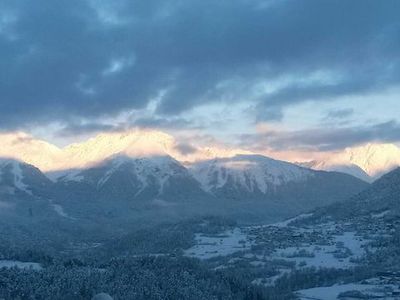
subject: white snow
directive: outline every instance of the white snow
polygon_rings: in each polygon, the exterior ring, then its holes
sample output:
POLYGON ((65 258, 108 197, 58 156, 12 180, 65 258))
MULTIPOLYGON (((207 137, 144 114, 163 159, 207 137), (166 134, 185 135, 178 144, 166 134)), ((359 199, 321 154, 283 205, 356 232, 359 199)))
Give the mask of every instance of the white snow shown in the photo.
POLYGON ((24 262, 12 260, 0 260, 0 268, 11 268, 16 267, 22 269, 30 269, 37 270, 37 271, 42 269, 42 267, 39 263, 29 262, 24 262))
POLYGON ((338 284, 328 287, 319 287, 301 290, 297 291, 296 293, 300 300, 307 300, 311 299, 316 300, 331 300, 338 299, 339 294, 348 291, 358 291, 363 293, 371 297, 376 298, 391 300, 398 299, 396 296, 392 297, 390 290, 394 290, 398 287, 390 284, 382 285, 369 284, 353 283, 348 284, 338 284))
MULTIPOLYGON (((180 173, 185 170, 175 159, 169 156, 139 157, 129 157, 122 154, 117 154, 96 165, 88 166, 89 167, 104 167, 105 171, 98 180, 96 184, 97 188, 99 189, 108 182, 111 177, 117 172, 123 169, 129 171, 140 183, 140 187, 136 193, 137 196, 147 187, 151 184, 155 184, 158 189, 158 194, 161 195, 164 189, 168 184, 169 180, 171 177, 180 173)), ((60 173, 57 176, 60 180, 65 182, 70 181, 75 181, 79 182, 85 180, 85 175, 84 170, 74 170, 60 173)))
POLYGON ((330 171, 337 172, 345 173, 351 175, 367 182, 372 182, 373 178, 368 175, 365 171, 358 166, 352 163, 337 161, 335 157, 331 157, 324 160, 316 161, 301 162, 297 163, 298 165, 316 170, 330 171))
MULTIPOLYGON (((103 133, 83 142, 73 144, 61 149, 56 146, 41 140, 37 139, 30 135, 22 132, 0 134, 2 145, 0 149, 0 157, 8 157, 35 165, 45 172, 53 172, 62 170, 86 168, 89 164, 98 163, 116 154, 121 153, 131 157, 144 156, 169 155, 181 162, 193 162, 217 158, 231 158, 238 154, 255 154, 242 149, 233 149, 219 145, 191 145, 194 149, 193 153, 183 154, 177 149, 178 142, 174 137, 164 132, 153 130, 134 129, 126 131, 103 133)), ((400 165, 400 148, 394 144, 376 144, 366 144, 359 147, 349 148, 343 151, 329 154, 318 161, 321 165, 318 169, 323 169, 341 171, 366 179, 362 170, 374 178, 400 165)))
POLYGON ((380 212, 382 213, 372 214, 372 218, 381 218, 385 216, 391 212, 390 210, 385 210, 387 211, 380 212))
POLYGON ((240 251, 248 250, 250 247, 250 243, 247 239, 246 233, 242 232, 240 228, 234 228, 236 229, 229 230, 221 234, 212 236, 200 234, 196 234, 195 238, 196 242, 196 245, 184 251, 186 256, 195 257, 201 259, 207 259, 219 256, 226 256, 234 253, 240 251))
POLYGON ((286 162, 276 160, 260 155, 237 155, 230 158, 219 158, 208 161, 204 161, 190 166, 190 169, 194 177, 201 183, 204 190, 209 191, 215 188, 216 189, 223 187, 228 183, 228 180, 237 187, 240 187, 252 192, 258 190, 265 194, 271 186, 277 186, 289 182, 298 182, 304 180, 313 175, 311 171, 286 162))
POLYGON ((81 174, 82 170, 66 170, 62 172, 57 172, 53 173, 50 177, 48 174, 48 176, 51 180, 56 181, 59 179, 64 182, 81 182, 84 180, 84 176, 81 174))
POLYGON ((289 261, 295 262, 297 267, 313 267, 340 268, 345 269, 356 265, 349 260, 352 258, 359 258, 364 254, 364 250, 362 247, 366 242, 357 237, 354 232, 346 232, 342 235, 338 235, 334 236, 334 239, 330 245, 307 245, 299 247, 289 247, 282 249, 277 249, 274 253, 273 258, 282 259, 289 261), (351 250, 351 255, 345 258, 336 258, 333 253, 339 249, 337 245, 338 242, 342 242, 344 248, 351 250), (299 255, 295 256, 303 251, 308 254, 313 254, 313 257, 303 256, 299 255), (300 264, 305 262, 305 266, 300 266, 300 264))
POLYGON ((65 212, 63 207, 61 205, 53 203, 53 200, 49 199, 49 202, 51 206, 57 214, 65 218, 68 218, 72 220, 76 220, 75 218, 70 216, 65 212))
POLYGON ((61 205, 57 204, 52 204, 52 206, 55 212, 61 216, 67 218, 74 220, 76 219, 70 216, 66 213, 61 205))
POLYGON ((98 188, 105 184, 113 174, 121 168, 121 166, 128 164, 131 172, 136 175, 141 184, 141 189, 136 193, 138 194, 148 186, 149 177, 151 176, 158 181, 159 190, 158 193, 161 194, 170 177, 177 174, 180 170, 176 168, 179 163, 172 158, 168 156, 150 157, 130 158, 118 155, 109 159, 110 165, 109 169, 107 171, 97 183, 98 188))
POLYGON ((284 227, 286 227, 291 223, 295 221, 307 218, 312 216, 314 214, 310 213, 307 213, 309 214, 301 214, 293 218, 291 218, 287 220, 280 222, 275 223, 267 225, 266 226, 284 227))
POLYGON ((21 167, 21 164, 17 162, 14 162, 13 165, 14 183, 17 188, 29 194, 32 194, 30 190, 28 190, 28 186, 27 185, 23 183, 23 175, 21 167))
POLYGON ((291 269, 283 268, 279 268, 281 269, 278 269, 279 274, 270 277, 264 278, 258 278, 256 279, 251 283, 255 284, 267 286, 274 286, 277 280, 283 276, 285 274, 289 274, 291 271, 291 269))
POLYGON ((329 156, 317 161, 313 161, 306 163, 302 163, 302 165, 308 165, 310 168, 318 170, 334 171, 338 171, 350 174, 366 181, 370 182, 400 165, 400 148, 394 144, 377 144, 369 143, 358 147, 348 148, 342 151, 328 154, 329 156))
POLYGON ((28 186, 23 182, 24 178, 23 172, 21 166, 22 163, 18 161, 11 159, 0 159, 0 167, 10 167, 14 181, 14 187, 19 190, 23 191, 31 195, 32 195, 32 192, 30 191, 28 186))

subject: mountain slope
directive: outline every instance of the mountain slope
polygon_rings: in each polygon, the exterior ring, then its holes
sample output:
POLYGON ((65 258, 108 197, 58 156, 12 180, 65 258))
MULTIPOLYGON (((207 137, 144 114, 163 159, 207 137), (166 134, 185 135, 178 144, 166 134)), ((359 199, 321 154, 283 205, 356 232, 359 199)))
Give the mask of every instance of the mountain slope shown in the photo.
POLYGON ((373 177, 378 177, 386 173, 400 165, 400 148, 393 144, 366 144, 366 145, 354 148, 348 148, 339 156, 342 156, 348 161, 358 166, 363 169, 366 173, 373 177))
POLYGON ((179 162, 169 156, 139 157, 135 158, 127 157, 123 155, 116 155, 90 168, 82 170, 72 171, 63 176, 58 179, 58 185, 78 187, 79 186, 84 186, 90 189, 100 198, 115 198, 132 201, 171 200, 171 201, 184 200, 188 197, 185 191, 189 192, 192 196, 198 193, 203 193, 198 183, 179 162))
POLYGON ((123 155, 115 155, 98 164, 84 170, 72 170, 58 178, 54 186, 57 203, 65 209, 66 213, 79 219, 89 219, 97 223, 106 220, 116 224, 142 222, 148 223, 150 222, 157 223, 163 218, 181 218, 201 213, 211 208, 208 202, 212 202, 212 198, 202 190, 201 186, 191 175, 186 168, 170 156, 138 157, 134 158, 123 155))
POLYGON ((16 160, 10 159, 0 159, 0 194, 20 194, 34 196, 39 196, 44 193, 48 192, 51 186, 51 182, 40 170, 33 166, 16 160))
POLYGON ((196 179, 200 182, 205 190, 215 192, 229 185, 234 187, 237 191, 242 190, 252 193, 258 193, 265 194, 270 191, 275 189, 276 186, 283 185, 289 182, 297 182, 306 180, 309 177, 313 176, 313 172, 304 168, 300 168, 292 164, 281 161, 274 160, 260 155, 238 155, 231 158, 217 158, 212 160, 196 163, 191 166, 191 170, 196 179))
POLYGON ((224 199, 228 205, 237 206, 241 210, 240 205, 246 205, 245 211, 253 211, 262 215, 269 211, 275 214, 282 214, 291 215, 338 201, 342 201, 366 188, 368 184, 350 175, 333 172, 316 171, 300 167, 293 164, 258 155, 238 155, 232 158, 217 159, 193 164, 189 167, 194 176, 201 184, 204 189, 219 199, 224 199))
POLYGON ((331 154, 330 156, 322 160, 299 163, 299 165, 318 170, 335 171, 343 172, 357 177, 367 182, 371 182, 375 179, 399 166, 400 166, 400 148, 393 144, 372 144, 370 143, 362 146, 351 148, 347 148, 343 151, 331 154))
POLYGON ((48 236, 50 227, 55 234, 57 227, 66 219, 60 216, 62 208, 53 204, 51 197, 53 194, 53 184, 40 170, 33 166, 13 159, 0 159, 0 227, 3 231, 5 227, 4 236, 13 236, 13 240, 24 243, 32 239, 37 239, 39 235, 48 236))
POLYGON ((382 213, 394 215, 400 215, 400 168, 398 168, 386 174, 372 184, 369 188, 350 198, 345 204, 341 203, 337 203, 322 209, 318 214, 322 216, 325 214, 334 216, 334 217, 339 219, 351 217, 369 216, 374 214, 378 214, 382 213))
POLYGON ((356 165, 351 163, 343 163, 335 162, 328 160, 323 161, 314 161, 295 163, 300 166, 311 169, 316 170, 328 171, 339 172, 351 175, 364 181, 371 183, 374 179, 366 173, 363 169, 356 165))

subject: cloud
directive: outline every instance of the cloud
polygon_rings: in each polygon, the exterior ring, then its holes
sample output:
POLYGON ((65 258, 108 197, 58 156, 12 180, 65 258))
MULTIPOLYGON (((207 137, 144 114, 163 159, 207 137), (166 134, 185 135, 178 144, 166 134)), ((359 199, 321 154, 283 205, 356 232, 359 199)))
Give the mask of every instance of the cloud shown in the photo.
POLYGON ((328 111, 325 117, 327 119, 331 119, 329 120, 336 119, 344 119, 349 117, 353 115, 354 113, 354 109, 350 108, 348 109, 340 109, 332 110, 328 111))
POLYGON ((66 137, 89 134, 100 132, 107 132, 119 130, 121 129, 120 127, 116 125, 99 123, 93 122, 89 122, 91 123, 69 123, 61 128, 62 129, 57 130, 57 134, 66 137))
POLYGON ((225 0, 185 1, 159 0, 138 1, 118 0, 91 1, 65 0, 54 1, 4 0, 0 5, 0 128, 14 128, 55 121, 72 122, 76 118, 97 118, 110 117, 127 110, 142 109, 163 92, 153 119, 176 117, 186 111, 205 103, 246 101, 254 104, 258 120, 281 120, 283 107, 305 101, 332 101, 336 96, 368 93, 398 84, 400 79, 399 1, 389 0, 383 2, 371 0, 337 1, 302 0, 262 1, 225 0))
POLYGON ((249 145, 256 150, 263 150, 268 149, 274 151, 328 151, 341 149, 370 142, 381 142, 394 143, 400 141, 400 124, 393 120, 388 122, 380 123, 368 126, 354 127, 330 128, 317 128, 294 131, 274 130, 264 131, 257 134, 241 135, 242 146, 249 145))
POLYGON ((176 150, 183 155, 186 155, 195 153, 195 152, 199 150, 195 147, 187 143, 178 143, 175 147, 176 150))
POLYGON ((152 117, 144 117, 136 119, 131 124, 138 127, 147 128, 170 129, 174 129, 191 128, 193 124, 185 119, 184 118, 170 117, 172 118, 152 117))

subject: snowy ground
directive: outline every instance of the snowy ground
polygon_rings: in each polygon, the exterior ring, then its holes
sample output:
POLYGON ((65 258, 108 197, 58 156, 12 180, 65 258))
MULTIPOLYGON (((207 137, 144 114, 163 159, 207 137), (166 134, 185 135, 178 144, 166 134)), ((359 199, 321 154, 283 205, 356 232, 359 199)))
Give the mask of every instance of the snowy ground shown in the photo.
MULTIPOLYGON (((333 234, 332 231, 336 228, 330 224, 325 224, 319 230, 323 236, 329 237, 330 241, 328 245, 320 245, 317 243, 304 243, 299 246, 292 246, 284 248, 276 248, 274 252, 268 256, 263 258, 270 259, 283 259, 287 261, 294 262, 297 268, 315 267, 340 268, 344 269, 355 266, 354 260, 360 258, 364 255, 365 251, 363 247, 368 241, 364 240, 353 232, 346 232, 333 234)), ((235 228, 218 235, 205 235, 200 233, 196 234, 195 239, 196 245, 185 251, 185 255, 202 259, 207 259, 220 256, 225 256, 230 255, 236 252, 243 251, 243 259, 249 259, 254 256, 257 260, 251 263, 262 265, 262 261, 258 261, 256 257, 251 252, 250 246, 254 244, 247 232, 245 228, 235 228)), ((285 227, 293 220, 305 217, 309 215, 302 215, 294 219, 267 226, 280 227, 285 227)), ((299 228, 298 232, 304 232, 304 230, 299 228)))
POLYGON ((250 250, 250 243, 247 239, 247 235, 239 228, 235 228, 218 235, 210 235, 196 234, 195 241, 196 239, 196 245, 184 251, 186 256, 195 257, 201 259, 207 259, 219 256, 224 256, 232 254, 239 251, 250 250))
POLYGON ((11 268, 16 267, 22 269, 26 269, 41 270, 42 268, 42 267, 39 263, 29 262, 23 262, 11 260, 0 260, 0 268, 11 268))
POLYGON ((267 225, 268 226, 282 227, 286 227, 290 225, 289 224, 295 221, 307 218, 312 216, 314 214, 310 213, 307 213, 309 214, 302 214, 297 216, 293 218, 288 219, 284 221, 267 225))
POLYGON ((267 286, 274 286, 276 281, 280 278, 285 274, 289 274, 292 270, 287 268, 282 268, 278 269, 279 274, 270 277, 264 278, 258 278, 252 281, 254 282, 251 283, 255 284, 267 286))
MULTIPOLYGON (((309 213, 294 218, 270 225, 243 227, 237 227, 217 235, 196 234, 195 239, 196 245, 185 251, 185 255, 202 259, 208 259, 220 256, 226 256, 237 253, 234 257, 227 261, 223 260, 217 268, 224 268, 239 261, 245 261, 255 268, 267 265, 274 266, 278 272, 275 276, 256 278, 252 281, 256 285, 273 286, 277 280, 285 274, 291 273, 295 269, 300 269, 312 267, 319 268, 326 268, 347 269, 356 266, 364 256, 366 247, 370 241, 357 234, 352 228, 335 224, 334 222, 328 222, 310 227, 296 227, 288 225, 294 221, 309 217, 309 213), (283 260, 290 264, 282 263, 283 260)), ((364 290, 370 292, 372 288, 383 287, 382 283, 378 284, 372 283, 368 284, 358 284, 318 288, 300 291, 301 299, 334 299, 342 292, 353 290, 364 290)), ((377 294, 382 292, 381 288, 377 294)))
POLYGON ((365 242, 359 240, 353 232, 346 232, 342 235, 335 236, 332 245, 322 246, 312 245, 308 245, 301 247, 290 247, 282 249, 277 249, 272 256, 274 258, 295 262, 297 267, 314 267, 341 268, 345 269, 356 265, 349 260, 352 258, 360 258, 364 253, 362 246, 365 242), (338 252, 346 252, 350 251, 347 257, 338 258, 334 254, 338 252))
MULTIPOLYGON (((394 292, 398 291, 398 286, 391 284, 381 284, 380 282, 376 282, 376 284, 370 283, 363 284, 359 283, 355 283, 345 284, 339 285, 339 284, 328 287, 320 287, 302 290, 296 292, 296 293, 300 300, 307 300, 311 299, 316 300, 328 300, 341 299, 337 297, 343 293, 347 292, 349 297, 353 290, 353 295, 357 294, 360 295, 364 295, 364 298, 359 297, 357 299, 381 299, 392 300, 399 299, 399 297, 394 295, 394 292)), ((351 298, 356 299, 356 297, 351 298)))
POLYGON ((76 220, 75 218, 70 216, 66 213, 61 205, 53 203, 53 200, 49 200, 50 204, 56 213, 61 216, 65 218, 68 218, 72 220, 76 220))

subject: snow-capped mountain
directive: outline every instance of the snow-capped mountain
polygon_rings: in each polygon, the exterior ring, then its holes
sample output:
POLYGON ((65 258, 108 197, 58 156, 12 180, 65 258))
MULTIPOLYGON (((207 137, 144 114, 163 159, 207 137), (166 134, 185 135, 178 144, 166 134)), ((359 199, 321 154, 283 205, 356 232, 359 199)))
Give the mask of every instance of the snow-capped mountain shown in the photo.
POLYGON ((4 161, 1 168, 1 183, 0 188, 10 194, 14 193, 26 195, 25 200, 18 204, 23 215, 31 205, 26 200, 31 196, 38 200, 35 207, 41 205, 42 217, 57 215, 67 221, 80 220, 97 223, 112 218, 115 222, 126 221, 146 214, 149 219, 164 214, 182 217, 195 214, 220 214, 237 217, 250 222, 271 217, 290 216, 337 201, 342 201, 365 188, 367 184, 351 176, 342 173, 315 171, 259 155, 239 155, 229 158, 220 158, 194 163, 187 167, 169 155, 139 156, 133 157, 120 153, 86 168, 63 171, 51 181, 35 167, 14 161, 4 161))
POLYGON ((328 160, 322 161, 317 161, 315 161, 303 162, 296 163, 300 166, 316 170, 331 171, 345 173, 351 175, 369 183, 373 181, 373 178, 370 176, 362 169, 358 166, 354 164, 336 163, 328 160))
POLYGON ((40 170, 33 166, 13 159, 0 159, 0 194, 11 194, 21 193, 31 195, 40 195, 44 191, 48 190, 51 185, 50 181, 40 170))
POLYGON ((299 165, 317 170, 336 171, 349 174, 359 178, 365 181, 370 182, 378 178, 383 174, 399 166, 400 166, 400 148, 393 144, 366 144, 366 145, 353 148, 347 148, 340 152, 334 153, 325 159, 299 163, 299 165))
POLYGON ((112 156, 121 155, 134 158, 139 157, 170 156, 181 162, 190 162, 209 159, 219 157, 231 157, 239 153, 246 154, 251 152, 240 149, 237 149, 215 145, 206 147, 202 146, 194 146, 189 143, 183 145, 171 135, 157 130, 141 129, 126 130, 128 131, 102 133, 86 141, 69 145, 64 148, 60 148, 21 132, 4 134, 0 134, 2 145, 0 149, 0 157, 10 157, 17 160, 23 161, 36 166, 46 173, 59 173, 63 170, 74 169, 86 169, 92 166, 100 163, 112 156), (186 147, 186 151, 181 149, 186 147))
POLYGON ((115 132, 100 134, 82 143, 73 144, 63 149, 64 155, 73 165, 69 168, 83 168, 103 161, 114 155, 123 155, 127 157, 161 156, 168 155, 174 147, 175 141, 172 136, 158 131, 151 131, 147 130, 145 131, 115 132))
POLYGON ((52 190, 53 183, 38 169, 31 165, 12 159, 0 159, 0 223, 4 224, 8 224, 7 230, 11 230, 10 228, 18 224, 21 226, 26 226, 33 228, 33 223, 41 223, 44 227, 49 226, 44 224, 58 219, 59 216, 51 202, 52 190))
POLYGON ((386 173, 400 165, 400 148, 393 144, 366 144, 366 145, 354 148, 348 148, 342 153, 338 154, 339 157, 343 157, 343 160, 347 161, 354 164, 358 166, 371 176, 376 178, 386 173))
POLYGON ((177 206, 184 207, 185 211, 199 211, 206 208, 208 213, 218 213, 222 211, 225 215, 246 213, 249 221, 257 215, 261 218, 273 215, 282 214, 289 216, 337 201, 343 200, 367 187, 366 183, 346 174, 311 170, 291 163, 276 160, 260 155, 250 154, 243 150, 217 147, 197 147, 188 151, 189 155, 182 153, 182 147, 172 136, 158 131, 148 130, 133 130, 125 132, 114 132, 101 134, 85 142, 71 145, 63 149, 54 148, 24 136, 10 138, 8 152, 13 142, 23 148, 24 143, 35 145, 44 145, 42 155, 34 155, 29 159, 34 160, 41 156, 37 161, 47 170, 46 175, 52 182, 45 177, 38 169, 31 167, 30 172, 25 171, 25 165, 12 164, 4 169, 3 190, 37 194, 44 200, 51 202, 46 204, 63 212, 59 216, 67 215, 74 219, 103 216, 108 219, 110 213, 116 219, 121 216, 128 218, 137 212, 150 211, 155 207, 172 210, 177 214, 183 212, 177 206))
MULTIPOLYGON (((155 130, 134 129, 126 131, 102 133, 86 141, 70 145, 64 148, 60 148, 21 132, 1 134, 2 146, 0 150, 0 157, 8 157, 34 165, 51 176, 57 171, 75 169, 86 169, 98 164, 112 156, 119 155, 135 158, 135 157, 170 156, 182 163, 187 164, 202 161, 206 161, 216 158, 231 158, 237 155, 254 155, 251 151, 217 145, 198 145, 190 143, 183 143, 169 134, 155 130)), ((299 165, 317 170, 344 172, 357 177, 365 181, 370 182, 385 173, 400 165, 400 148, 393 144, 365 144, 367 145, 352 148, 348 148, 340 152, 332 153, 322 159, 298 163, 299 165)))
POLYGON ((160 203, 167 200, 175 201, 180 200, 185 200, 186 197, 194 196, 202 192, 199 184, 191 175, 186 168, 170 156, 155 156, 151 157, 147 156, 143 157, 138 156, 134 158, 120 154, 111 157, 98 164, 86 169, 80 170, 72 170, 63 174, 57 179, 58 185, 78 189, 84 187, 92 191, 93 195, 99 198, 106 199, 116 198, 119 200, 124 199, 130 201, 154 201, 160 203))
POLYGON ((62 162, 62 150, 55 146, 39 139, 37 139, 23 132, 17 132, 15 133, 0 133, 1 146, 0 149, 0 158, 10 158, 30 164, 44 171, 52 169, 62 162))
POLYGON ((233 185, 238 189, 242 189, 251 192, 259 192, 266 194, 269 190, 273 190, 276 186, 286 184, 290 182, 301 182, 314 175, 312 171, 295 165, 287 162, 279 161, 260 155, 237 155, 231 158, 218 158, 193 164, 191 170, 195 178, 201 183, 203 188, 207 191, 215 191, 229 184, 233 185))
POLYGON ((204 190, 214 195, 220 199, 234 199, 243 201, 258 200, 254 204, 265 203, 282 205, 282 209, 303 211, 307 208, 319 206, 345 199, 351 195, 364 189, 367 184, 349 175, 333 172, 316 171, 298 166, 291 163, 276 160, 260 155, 238 155, 231 158, 223 158, 195 163, 190 166, 191 173, 201 184, 204 190))

